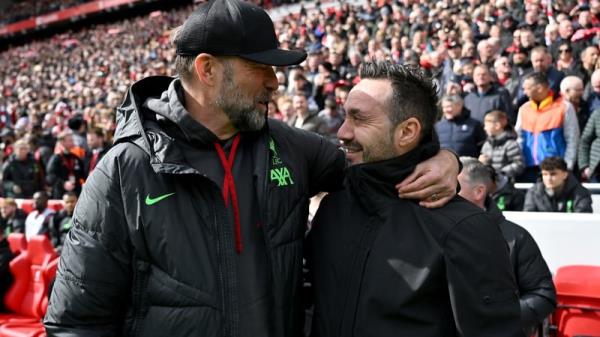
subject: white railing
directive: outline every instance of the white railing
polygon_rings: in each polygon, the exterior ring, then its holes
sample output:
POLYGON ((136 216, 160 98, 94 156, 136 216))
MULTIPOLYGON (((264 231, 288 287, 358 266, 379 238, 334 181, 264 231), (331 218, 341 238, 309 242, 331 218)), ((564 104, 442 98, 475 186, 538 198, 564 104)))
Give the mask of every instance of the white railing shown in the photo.
POLYGON ((578 264, 600 265, 600 214, 564 213, 518 212, 503 212, 506 218, 526 228, 535 239, 550 269, 554 273, 560 266, 578 264))

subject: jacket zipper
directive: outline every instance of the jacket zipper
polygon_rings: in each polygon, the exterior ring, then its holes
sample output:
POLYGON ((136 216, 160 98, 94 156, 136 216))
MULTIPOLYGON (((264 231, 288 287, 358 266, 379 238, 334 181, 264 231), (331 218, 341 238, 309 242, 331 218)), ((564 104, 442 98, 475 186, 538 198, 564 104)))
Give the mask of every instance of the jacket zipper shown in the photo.
MULTIPOLYGON (((238 316, 238 306, 237 271, 234 253, 235 250, 232 243, 234 239, 233 234, 228 237, 225 226, 219 225, 219 213, 224 223, 230 223, 224 219, 227 219, 224 202, 221 196, 220 189, 213 181, 193 168, 177 164, 184 168, 193 170, 193 174, 208 181, 218 192, 212 194, 216 197, 213 206, 213 218, 215 235, 217 236, 216 244, 217 250, 217 258, 219 262, 217 269, 217 274, 221 291, 222 307, 223 315, 225 318, 221 335, 224 337, 239 337, 238 316), (225 272, 228 277, 223 276, 225 272)), ((177 173, 167 173, 169 174, 178 175, 177 173)))
MULTIPOLYGON (((263 238, 266 249, 267 270, 269 270, 269 282, 271 287, 274 287, 274 282, 273 273, 274 273, 272 261, 272 250, 270 246, 270 241, 268 237, 268 229, 270 225, 269 220, 268 194, 269 168, 270 159, 269 142, 269 138, 270 136, 267 132, 263 137, 263 142, 264 148, 262 148, 266 151, 265 162, 265 171, 263 185, 263 201, 261 206, 262 222, 263 222, 262 226, 263 238)), ((277 299, 274 295, 273 300, 276 305, 277 303, 277 299)))

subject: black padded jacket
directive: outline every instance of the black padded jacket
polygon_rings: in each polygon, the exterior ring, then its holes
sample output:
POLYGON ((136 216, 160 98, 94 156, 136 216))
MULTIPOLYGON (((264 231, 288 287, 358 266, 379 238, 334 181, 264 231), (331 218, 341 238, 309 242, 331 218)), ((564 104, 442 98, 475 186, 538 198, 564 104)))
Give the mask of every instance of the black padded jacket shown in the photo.
MULTIPOLYGON (((161 96, 174 79, 167 77, 150 77, 133 85, 118 112, 115 144, 99 163, 85 184, 74 214, 72 227, 65 242, 47 314, 44 321, 48 336, 176 336, 239 337, 238 279, 242 277, 235 267, 234 235, 219 186, 187 163, 176 141, 162 130, 143 105, 147 98, 161 96)), ((257 197, 267 252, 269 286, 272 292, 273 306, 269 336, 296 336, 302 333, 303 315, 301 299, 302 251, 308 208, 308 198, 317 192, 340 188, 343 180, 344 156, 334 145, 317 135, 269 120, 265 128, 254 136, 254 161, 254 183, 236 187, 254 189, 257 197), (283 166, 292 179, 283 185, 278 183, 283 166)))

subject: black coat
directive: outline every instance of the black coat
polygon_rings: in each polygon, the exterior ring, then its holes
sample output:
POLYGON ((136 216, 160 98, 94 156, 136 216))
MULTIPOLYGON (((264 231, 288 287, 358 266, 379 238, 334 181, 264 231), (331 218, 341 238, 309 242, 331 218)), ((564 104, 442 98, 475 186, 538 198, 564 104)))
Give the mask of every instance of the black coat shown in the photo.
POLYGON ((4 235, 7 235, 11 233, 25 233, 25 222, 27 215, 22 209, 16 208, 14 216, 8 219, 0 218, 0 229, 4 230, 4 235))
POLYGON ((415 336, 424 337, 477 336, 522 336, 517 288, 509 258, 508 248, 498 226, 502 218, 488 214, 460 197, 456 197, 440 209, 424 209, 414 201, 399 199, 392 182, 399 181, 413 171, 415 165, 429 156, 431 152, 414 151, 401 157, 381 162, 352 166, 347 171, 347 186, 345 190, 329 194, 321 204, 307 242, 307 259, 313 283, 315 303, 313 337, 358 337, 415 336))
POLYGON ((578 182, 576 178, 569 172, 563 190, 559 195, 551 196, 547 193, 541 178, 527 191, 524 204, 523 211, 538 212, 592 213, 592 201, 590 192, 578 182))
POLYGON ((460 156, 468 156, 477 158, 479 156, 481 147, 486 138, 485 132, 481 123, 475 119, 471 118, 468 110, 464 109, 461 115, 451 120, 443 118, 434 125, 439 138, 440 143, 442 147, 452 149, 460 156))
MULTIPOLYGON (((525 228, 505 219, 501 223, 500 228, 505 239, 509 246, 511 263, 513 267, 519 290, 519 297, 521 309, 521 319, 523 328, 531 336, 531 331, 549 315, 553 312, 556 306, 556 292, 552 278, 552 275, 535 241, 529 232, 525 228)), ((493 214, 501 213, 491 199, 486 200, 487 211, 493 214)))
POLYGON ((36 160, 30 155, 23 161, 17 160, 14 154, 8 160, 4 165, 2 172, 2 180, 5 196, 16 198, 31 198, 35 192, 42 190, 44 185, 42 169, 36 160), (17 194, 13 192, 14 185, 18 185, 21 189, 21 193, 17 194))
POLYGON ((78 194, 80 193, 82 185, 86 177, 84 163, 82 159, 69 152, 64 152, 62 153, 56 153, 51 156, 47 165, 46 172, 46 182, 52 189, 52 198, 61 200, 65 192, 64 183, 72 178, 75 185, 74 192, 78 194))
MULTIPOLYGON (((73 217, 73 223, 62 250, 60 263, 48 310, 44 322, 49 336, 176 336, 239 337, 239 293, 237 280, 246 276, 238 273, 233 229, 219 185, 189 165, 182 151, 181 143, 166 134, 153 119, 157 116, 141 106, 148 97, 161 97, 174 80, 168 77, 150 77, 134 84, 119 109, 115 144, 93 171, 84 187, 73 217)), ((308 197, 319 191, 340 188, 343 178, 344 156, 332 143, 312 133, 286 126, 280 122, 269 121, 268 126, 256 133, 251 144, 254 154, 253 183, 237 186, 238 191, 249 188, 255 194, 266 247, 267 270, 273 305, 269 319, 270 331, 259 334, 278 337, 302 335, 303 311, 301 299, 302 247, 308 212, 308 197), (280 186, 273 177, 280 165, 285 165, 292 177, 285 186, 280 186), (269 147, 273 139, 277 152, 269 147)))
POLYGON ((492 196, 492 198, 496 204, 497 207, 502 211, 522 211, 525 197, 525 192, 515 188, 513 184, 507 179, 504 184, 504 185, 497 189, 492 196))

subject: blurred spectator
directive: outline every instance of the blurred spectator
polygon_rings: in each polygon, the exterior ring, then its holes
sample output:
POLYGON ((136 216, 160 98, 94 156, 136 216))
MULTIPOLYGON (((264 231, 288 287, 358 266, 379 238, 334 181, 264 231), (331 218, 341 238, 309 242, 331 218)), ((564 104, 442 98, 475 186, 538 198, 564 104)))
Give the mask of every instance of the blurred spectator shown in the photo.
POLYGON ((503 175, 496 175, 496 188, 491 197, 494 202, 500 211, 522 211, 525 197, 525 192, 519 189, 516 189, 512 181, 507 177, 503 175))
POLYGON ((583 130, 586 124, 590 114, 589 109, 588 103, 582 98, 584 91, 583 81, 579 77, 575 76, 568 76, 563 79, 560 85, 561 89, 561 96, 572 105, 576 114, 580 131, 583 130))
POLYGON ((558 48, 558 55, 556 63, 556 67, 558 71, 561 71, 567 75, 572 75, 577 72, 579 67, 578 62, 576 58, 573 53, 573 49, 569 41, 564 41, 559 43, 558 48))
MULTIPOLYGON (((495 60, 494 69, 498 83, 502 87, 507 91, 510 97, 511 101, 511 107, 515 110, 513 102, 516 103, 516 97, 519 90, 519 79, 513 75, 513 70, 509 60, 507 56, 502 56, 495 60)), ((516 119, 516 115, 514 118, 516 119)))
POLYGON ((288 124, 288 125, 293 126, 291 122, 294 118, 295 113, 294 111, 293 102, 291 98, 288 96, 284 95, 280 97, 279 97, 277 101, 277 104, 280 111, 282 115, 282 120, 288 124))
POLYGON ((600 107, 600 68, 592 73, 591 81, 587 85, 585 90, 584 88, 584 98, 588 103, 588 111, 593 112, 600 107), (585 92, 588 92, 587 99, 585 95, 585 92))
POLYGON ((23 233, 25 229, 25 222, 27 215, 22 209, 18 208, 17 204, 13 198, 4 198, 0 200, 0 220, 1 226, 0 228, 6 237, 11 233, 23 233))
POLYGON ((280 111, 274 98, 271 98, 268 105, 268 111, 267 109, 268 114, 268 118, 276 119, 279 120, 283 120, 283 116, 280 111))
POLYGON ((530 55, 533 72, 544 72, 547 76, 550 88, 556 93, 560 92, 560 84, 562 80, 565 76, 563 72, 558 71, 552 64, 552 55, 548 51, 546 47, 540 46, 532 49, 530 55))
POLYGON ((460 156, 468 156, 473 157, 479 155, 479 150, 482 144, 485 139, 485 135, 481 123, 469 116, 469 111, 464 108, 461 96, 444 96, 442 99, 442 109, 443 115, 441 120, 436 123, 435 128, 438 135, 441 146, 452 149, 460 156))
POLYGON ((49 235, 50 224, 54 213, 53 209, 48 208, 48 194, 44 191, 38 191, 33 194, 34 209, 27 217, 25 221, 25 233, 27 240, 36 235, 49 235))
MULTIPOLYGON (((559 22, 558 32, 559 36, 557 40, 553 43, 551 47, 552 54, 556 59, 559 55, 559 50, 561 43, 566 42, 571 43, 572 39, 571 39, 575 31, 573 25, 571 21, 567 19, 559 22)), ((572 53, 573 55, 578 57, 582 49, 582 45, 581 41, 577 41, 579 42, 575 42, 571 45, 572 53)))
POLYGON ((292 126, 306 130, 318 133, 322 135, 327 135, 327 126, 322 118, 317 115, 319 114, 315 111, 310 111, 308 105, 308 101, 306 95, 302 92, 298 92, 292 97, 293 106, 295 114, 290 123, 292 126))
POLYGON ((323 135, 335 142, 337 139, 337 132, 340 127, 344 121, 344 118, 340 111, 338 107, 335 98, 332 96, 330 96, 325 99, 325 109, 319 112, 318 116, 323 120, 326 126, 326 131, 323 135))
POLYGON ((487 138, 482 147, 479 159, 483 164, 492 166, 497 173, 506 176, 513 181, 522 171, 524 167, 523 155, 520 147, 517 141, 517 136, 512 127, 508 122, 508 118, 504 112, 499 110, 495 110, 485 115, 484 128, 487 135, 487 138))
POLYGON ((572 74, 578 76, 583 82, 587 83, 589 82, 594 71, 598 60, 599 52, 597 46, 587 46, 581 53, 581 61, 576 68, 572 74))
POLYGON ((526 96, 531 100, 520 107, 515 128, 521 144, 525 161, 525 171, 517 181, 535 182, 539 174, 539 165, 546 157, 557 156, 563 157, 567 163, 568 169, 572 170, 575 163, 579 134, 578 120, 572 105, 559 96, 555 96, 549 86, 549 82, 544 72, 533 72, 525 77, 523 85, 526 96))
POLYGON ((88 147, 86 139, 86 125, 84 120, 81 115, 78 114, 69 119, 67 124, 69 129, 72 131, 73 142, 75 147, 81 148, 86 151, 88 147))
MULTIPOLYGON (((499 227, 505 240, 508 244, 510 257, 518 287, 522 326, 527 336, 531 336, 535 330, 556 307, 556 293, 552 279, 552 275, 534 239, 526 229, 504 218, 499 227)), ((501 216, 501 212, 496 206, 489 196, 495 189, 495 173, 474 158, 462 157, 463 169, 457 178, 461 187, 459 195, 494 216, 501 216)))
POLYGON ((469 110, 472 118, 477 120, 483 124, 485 114, 493 110, 500 110, 509 114, 509 118, 512 122, 516 119, 513 115, 513 109, 510 97, 507 91, 503 88, 497 87, 493 81, 490 70, 487 65, 479 65, 474 68, 473 75, 473 79, 476 89, 468 94, 464 100, 464 107, 469 110))
POLYGON ((592 114, 587 123, 581 136, 580 144, 578 154, 578 161, 579 167, 582 173, 582 179, 594 182, 600 182, 600 109, 596 109, 592 114))
POLYGON ((542 177, 540 181, 536 182, 527 192, 523 211, 544 212, 591 213, 593 208, 591 206, 592 202, 590 192, 578 182, 576 178, 568 171, 566 162, 561 157, 547 157, 541 164, 542 177))
POLYGON ((2 171, 2 180, 4 191, 4 195, 8 197, 19 198, 31 198, 34 192, 43 189, 44 185, 42 170, 38 162, 34 159, 30 150, 30 146, 23 138, 14 144, 14 152, 4 164, 2 171))
POLYGON ((49 232, 52 243, 56 250, 60 253, 67 234, 72 226, 72 217, 78 198, 74 192, 66 192, 62 199, 63 209, 52 216, 49 226, 49 232))
POLYGON ((52 189, 52 198, 56 199, 60 199, 65 192, 69 191, 73 191, 79 194, 81 190, 81 186, 85 178, 84 163, 80 158, 70 151, 75 147, 72 134, 68 131, 63 131, 59 136, 56 151, 49 160, 46 172, 47 172, 46 181, 52 189))
POLYGON ((87 131, 87 139, 88 151, 86 151, 86 155, 84 161, 85 171, 89 175, 97 165, 101 158, 105 155, 109 148, 105 141, 104 133, 101 129, 97 128, 93 128, 87 131))
POLYGON ((0 24, 7 24, 30 18, 30 17, 45 14, 51 12, 57 11, 90 1, 92 0, 62 0, 58 1, 54 0, 20 0, 16 1, 8 2, 8 7, 4 9, 3 13, 0 17, 0 24))

